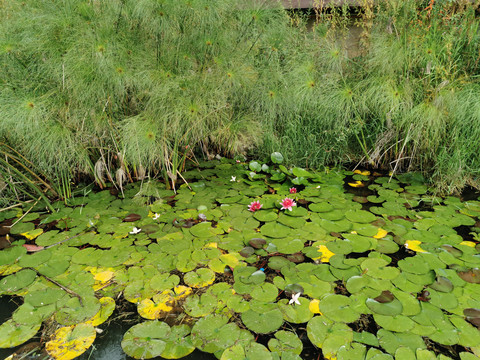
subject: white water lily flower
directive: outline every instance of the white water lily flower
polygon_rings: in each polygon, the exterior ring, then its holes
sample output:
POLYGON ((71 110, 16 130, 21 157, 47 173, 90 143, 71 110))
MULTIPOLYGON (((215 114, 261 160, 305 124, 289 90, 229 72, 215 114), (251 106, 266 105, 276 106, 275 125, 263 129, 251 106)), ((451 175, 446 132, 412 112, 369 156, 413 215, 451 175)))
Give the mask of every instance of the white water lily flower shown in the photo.
POLYGON ((231 180, 229 181, 234 182, 236 181, 236 176, 231 176, 231 180))
POLYGON ((132 235, 137 234, 142 231, 140 230, 142 229, 134 227, 133 230, 128 234, 134 234, 132 235))
POLYGON ((289 304, 296 304, 301 305, 301 304, 298 299, 299 299, 299 298, 301 294, 301 292, 294 294, 292 294, 292 298, 289 302, 289 304))
POLYGON ((156 213, 155 213, 153 217, 153 220, 156 220, 160 218, 160 214, 156 213))

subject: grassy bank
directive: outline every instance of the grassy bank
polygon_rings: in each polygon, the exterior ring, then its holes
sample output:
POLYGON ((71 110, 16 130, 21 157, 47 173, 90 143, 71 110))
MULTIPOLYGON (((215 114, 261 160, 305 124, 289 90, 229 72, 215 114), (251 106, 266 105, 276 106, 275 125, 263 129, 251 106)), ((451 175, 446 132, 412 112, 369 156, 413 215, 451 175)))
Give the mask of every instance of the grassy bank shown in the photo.
POLYGON ((135 178, 161 177, 174 181, 186 158, 219 154, 230 156, 241 154, 260 157, 281 150, 289 163, 301 166, 319 166, 359 161, 398 171, 419 169, 430 175, 440 189, 448 192, 461 189, 466 183, 478 184, 480 124, 478 69, 480 39, 473 6, 454 5, 447 1, 439 2, 390 1, 378 8, 365 7, 359 20, 365 30, 362 55, 351 59, 343 50, 341 41, 348 15, 345 9, 317 12, 319 23, 312 32, 307 30, 305 19, 300 16, 289 17, 285 11, 231 0, 212 1, 200 0, 191 1, 113 0, 108 2, 71 0, 40 2, 31 0, 0 2, 0 137, 2 158, 8 160, 0 163, 1 181, 10 189, 21 188, 36 198, 48 189, 38 178, 50 186, 49 195, 69 197, 71 183, 85 176, 102 185, 109 181, 121 184, 135 178))

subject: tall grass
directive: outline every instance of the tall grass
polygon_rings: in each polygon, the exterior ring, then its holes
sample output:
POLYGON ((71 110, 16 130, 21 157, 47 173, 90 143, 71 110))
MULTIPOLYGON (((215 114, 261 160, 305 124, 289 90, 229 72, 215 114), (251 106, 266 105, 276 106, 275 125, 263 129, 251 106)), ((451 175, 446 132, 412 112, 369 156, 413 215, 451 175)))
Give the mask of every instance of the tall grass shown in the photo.
POLYGON ((289 163, 315 167, 352 161, 361 161, 398 171, 420 169, 432 175, 441 190, 457 191, 467 183, 478 185, 479 153, 478 74, 480 39, 474 6, 442 1, 389 0, 375 7, 366 0, 358 21, 364 29, 361 55, 352 59, 344 48, 350 16, 348 8, 316 9, 317 22, 312 32, 307 29, 307 18, 299 14, 287 14, 283 9, 267 7, 261 2, 215 1, 96 0, 22 1, 0 2, 0 140, 12 147, 53 181, 61 196, 68 197, 70 182, 85 174, 102 186, 109 180, 121 187, 124 181, 157 176, 167 178, 166 171, 181 170, 183 161, 175 161, 192 150, 207 156, 217 153, 228 156, 240 154, 262 157, 274 151, 282 151, 289 163))

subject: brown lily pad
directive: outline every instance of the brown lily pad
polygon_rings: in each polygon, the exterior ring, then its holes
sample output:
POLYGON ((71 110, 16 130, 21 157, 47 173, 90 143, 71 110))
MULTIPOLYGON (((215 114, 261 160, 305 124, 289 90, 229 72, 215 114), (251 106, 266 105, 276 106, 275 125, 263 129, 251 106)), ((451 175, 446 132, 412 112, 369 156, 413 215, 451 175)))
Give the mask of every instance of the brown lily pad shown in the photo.
POLYGON ((128 214, 123 220, 125 222, 132 222, 137 221, 141 219, 141 216, 139 214, 131 213, 132 214, 128 214))
POLYGON ((471 283, 480 284, 480 270, 479 268, 476 268, 465 271, 459 271, 457 272, 458 276, 464 280, 465 281, 471 283))

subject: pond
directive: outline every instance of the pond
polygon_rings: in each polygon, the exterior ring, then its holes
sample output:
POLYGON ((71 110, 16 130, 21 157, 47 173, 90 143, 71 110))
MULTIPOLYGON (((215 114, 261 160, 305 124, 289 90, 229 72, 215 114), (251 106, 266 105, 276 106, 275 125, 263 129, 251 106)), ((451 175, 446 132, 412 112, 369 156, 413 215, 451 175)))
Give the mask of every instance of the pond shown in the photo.
POLYGON ((189 181, 174 191, 155 181, 130 184, 121 192, 114 189, 87 192, 70 200, 68 204, 55 203, 56 213, 47 213, 39 205, 0 212, 0 243, 9 245, 0 251, 0 321, 0 356, 27 352, 31 358, 80 359, 215 359, 323 359, 431 359, 435 358, 476 359, 480 354, 480 208, 479 193, 471 192, 467 197, 437 196, 418 172, 391 176, 374 172, 327 169, 320 171, 284 167, 280 153, 274 153, 269 161, 244 163, 226 159, 205 162, 182 175, 189 181))

